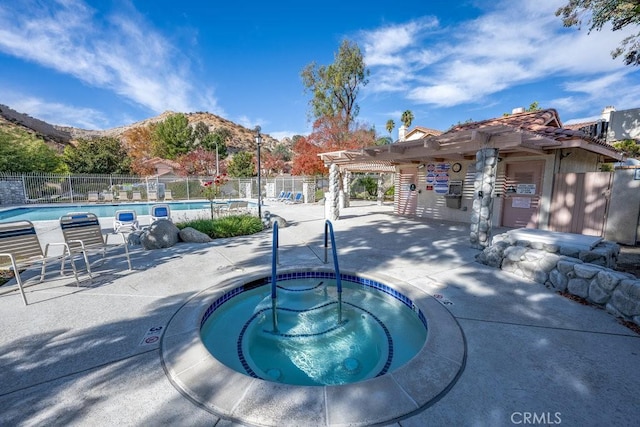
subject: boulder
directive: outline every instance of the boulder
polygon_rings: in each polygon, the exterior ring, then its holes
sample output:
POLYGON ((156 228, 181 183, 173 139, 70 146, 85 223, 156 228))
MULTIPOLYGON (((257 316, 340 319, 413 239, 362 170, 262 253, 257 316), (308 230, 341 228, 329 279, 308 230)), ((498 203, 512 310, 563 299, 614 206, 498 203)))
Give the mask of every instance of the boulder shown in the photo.
POLYGON ((179 231, 179 236, 181 241, 185 242, 196 243, 207 243, 213 241, 208 235, 197 230, 191 227, 187 227, 179 231))
POLYGON ((265 228, 272 228, 274 223, 278 222, 278 227, 280 228, 285 227, 288 225, 286 220, 283 218, 277 215, 273 214, 266 210, 263 214, 262 221, 265 228))
POLYGON ((180 230, 171 221, 164 219, 156 221, 143 231, 140 237, 140 242, 145 249, 157 249, 170 247, 176 244, 179 240, 179 234, 180 230))

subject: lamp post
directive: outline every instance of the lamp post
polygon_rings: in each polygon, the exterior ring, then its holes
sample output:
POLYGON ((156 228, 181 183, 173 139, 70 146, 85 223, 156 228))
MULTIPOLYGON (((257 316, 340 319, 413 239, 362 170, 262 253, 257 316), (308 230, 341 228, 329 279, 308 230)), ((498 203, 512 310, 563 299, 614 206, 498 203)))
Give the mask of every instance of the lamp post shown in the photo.
POLYGON ((256 126, 255 130, 256 134, 255 135, 255 139, 257 147, 257 152, 258 186, 258 216, 262 222, 261 207, 262 202, 261 199, 261 166, 260 151, 262 139, 260 132, 261 130, 260 126, 256 126))

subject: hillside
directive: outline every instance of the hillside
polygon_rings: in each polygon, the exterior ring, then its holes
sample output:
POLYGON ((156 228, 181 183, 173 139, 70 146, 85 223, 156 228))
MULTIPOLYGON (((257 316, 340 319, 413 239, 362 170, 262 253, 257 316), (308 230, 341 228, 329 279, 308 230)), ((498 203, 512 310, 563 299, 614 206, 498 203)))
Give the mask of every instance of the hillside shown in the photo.
MULTIPOLYGON (((72 144, 79 139, 86 139, 96 137, 115 137, 120 139, 127 130, 145 126, 165 120, 169 116, 176 113, 168 111, 156 116, 124 126, 105 130, 91 130, 53 125, 14 110, 0 103, 0 123, 7 127, 16 126, 24 129, 41 137, 50 145, 54 145, 59 150, 68 144, 72 144)), ((255 151, 254 131, 231 121, 210 113, 201 112, 185 113, 190 123, 194 125, 198 122, 204 122, 212 131, 220 127, 230 129, 233 138, 227 145, 230 153, 241 151, 255 151)), ((268 135, 262 134, 264 147, 271 149, 279 142, 268 135)))
POLYGON ((71 134, 63 129, 59 129, 54 126, 43 121, 22 113, 20 113, 4 105, 0 104, 0 127, 6 128, 9 132, 13 129, 20 129, 41 138, 50 146, 60 152, 65 145, 69 144, 72 138, 71 134))

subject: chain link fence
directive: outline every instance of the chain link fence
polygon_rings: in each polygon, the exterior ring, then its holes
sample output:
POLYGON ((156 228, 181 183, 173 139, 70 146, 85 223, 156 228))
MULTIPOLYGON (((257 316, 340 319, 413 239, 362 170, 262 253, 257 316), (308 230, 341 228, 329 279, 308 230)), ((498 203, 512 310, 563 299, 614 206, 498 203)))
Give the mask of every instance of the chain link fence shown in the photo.
MULTIPOLYGON (((146 201, 169 200, 180 201, 201 200, 206 198, 204 183, 215 181, 215 177, 207 176, 149 176, 145 177, 120 175, 28 174, 14 174, 0 173, 0 206, 52 203, 77 203, 103 201, 146 201)), ((321 177, 290 176, 270 178, 261 177, 262 197, 277 199, 282 192, 301 193, 306 185, 322 197, 322 192, 328 188, 328 179, 321 177)), ((250 199, 258 197, 258 177, 250 178, 230 178, 223 184, 218 187, 215 197, 222 199, 231 199, 235 198, 250 199)))

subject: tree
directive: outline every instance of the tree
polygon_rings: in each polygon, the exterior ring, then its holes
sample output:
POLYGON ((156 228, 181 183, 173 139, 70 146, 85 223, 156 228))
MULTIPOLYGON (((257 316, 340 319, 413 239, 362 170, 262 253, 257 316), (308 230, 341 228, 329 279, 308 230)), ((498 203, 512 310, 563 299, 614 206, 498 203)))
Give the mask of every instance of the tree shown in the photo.
POLYGON ((176 160, 181 166, 184 172, 189 175, 213 176, 216 172, 216 158, 214 153, 201 147, 199 147, 186 154, 181 156, 176 160))
POLYGON ((389 132, 390 136, 392 132, 395 127, 395 123, 394 120, 390 119, 386 122, 386 130, 389 132))
POLYGON ((392 138, 390 136, 386 136, 384 137, 380 137, 375 141, 374 145, 378 146, 392 144, 393 142, 392 138))
POLYGON ((68 170, 62 159, 53 148, 49 147, 44 141, 33 135, 21 129, 10 130, 0 129, 0 172, 25 173, 35 172, 46 173, 66 173, 68 170))
POLYGON ((220 159, 227 157, 227 147, 226 143, 231 140, 232 135, 230 131, 226 128, 217 128, 212 132, 206 135, 206 137, 202 140, 200 144, 203 148, 212 152, 216 152, 216 148, 220 159))
POLYGON ((627 157, 634 158, 640 158, 640 144, 632 139, 629 139, 621 141, 615 142, 612 144, 615 148, 624 152, 627 157))
POLYGON ((253 154, 246 152, 237 152, 228 163, 228 172, 229 176, 236 177, 251 177, 255 175, 255 168, 253 160, 253 154))
POLYGON ((321 175, 326 174, 327 170, 318 154, 325 151, 322 147, 315 144, 304 137, 301 138, 297 139, 293 147, 294 154, 292 172, 293 175, 321 175))
POLYGON ((410 110, 407 110, 403 112, 401 116, 401 120, 406 128, 410 127, 414 119, 414 115, 413 114, 410 110))
POLYGON ((301 75, 306 92, 311 92, 313 96, 310 102, 312 109, 312 116, 316 119, 323 117, 340 117, 344 126, 347 130, 359 112, 359 107, 356 101, 360 86, 367 86, 370 72, 365 66, 362 54, 357 44, 344 40, 340 46, 339 50, 335 57, 334 63, 328 66, 319 66, 313 62, 305 67, 301 75))
POLYGON ((197 145, 202 143, 202 142, 210 133, 209 127, 204 122, 200 121, 196 123, 196 124, 193 128, 193 139, 195 144, 197 145))
POLYGON ((281 143, 278 143, 274 148, 272 152, 273 155, 276 156, 280 157, 283 161, 287 162, 291 160, 292 156, 292 153, 290 149, 285 145, 281 143))
POLYGON ((539 105, 538 101, 533 101, 530 105, 528 109, 525 111, 530 112, 532 112, 541 110, 541 108, 539 105))
MULTIPOLYGON (((559 8, 555 11, 556 16, 561 16, 565 27, 581 26, 585 16, 589 34, 592 30, 600 31, 605 24, 611 22, 613 31, 618 31, 630 25, 640 24, 640 2, 636 0, 569 0, 565 6, 559 8)), ((618 47, 611 52, 612 58, 623 55, 625 65, 640 65, 640 32, 623 39, 618 47)))
POLYGON ((121 143, 118 139, 111 137, 100 137, 92 139, 82 139, 78 141, 77 147, 68 146, 64 148, 63 159, 72 173, 97 174, 131 174, 130 166, 131 161, 121 143))
POLYGON ((163 121, 157 124, 155 130, 155 136, 157 143, 155 150, 160 157, 174 160, 181 155, 187 154, 190 150, 194 148, 194 136, 193 129, 189 126, 188 119, 185 114, 179 113, 168 117, 163 121))
POLYGON ((154 173, 154 167, 145 162, 155 156, 154 149, 154 145, 155 123, 150 125, 132 128, 124 132, 122 136, 123 145, 127 153, 131 160, 131 171, 136 174, 141 175, 148 175, 154 173))
POLYGON ((261 168, 268 176, 281 173, 284 173, 287 168, 287 160, 285 160, 285 156, 282 151, 278 152, 274 150, 270 152, 267 150, 263 150, 261 153, 261 168))

